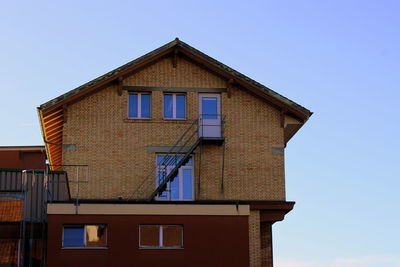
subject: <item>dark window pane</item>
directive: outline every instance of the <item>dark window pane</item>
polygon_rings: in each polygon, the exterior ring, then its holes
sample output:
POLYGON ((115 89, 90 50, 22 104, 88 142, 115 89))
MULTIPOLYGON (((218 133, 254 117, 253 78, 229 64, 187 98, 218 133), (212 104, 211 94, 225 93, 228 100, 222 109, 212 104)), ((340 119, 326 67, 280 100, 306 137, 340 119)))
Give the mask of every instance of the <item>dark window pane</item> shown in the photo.
POLYGON ((217 119, 217 98, 205 97, 203 97, 202 100, 202 118, 205 119, 217 119))
POLYGON ((171 95, 164 95, 164 118, 172 118, 173 116, 173 96, 171 95))
POLYGON ((143 247, 147 246, 158 247, 160 246, 159 241, 159 232, 160 226, 150 225, 141 225, 140 228, 140 246, 143 247))
POLYGON ((107 244, 107 238, 106 240, 107 232, 106 234, 107 229, 106 225, 86 225, 86 245, 89 246, 105 247, 107 244))
POLYGON ((186 106, 185 95, 176 95, 176 118, 185 118, 186 110, 185 111, 186 106))
POLYGON ((73 247, 80 246, 84 246, 84 230, 83 226, 81 227, 64 227, 63 238, 63 246, 75 246, 73 247))
POLYGON ((183 238, 182 240, 183 234, 183 227, 178 225, 169 225, 167 226, 162 226, 163 228, 163 246, 166 247, 183 247, 183 238))
POLYGON ((151 106, 150 99, 150 95, 146 94, 142 94, 141 97, 141 114, 142 118, 150 118, 150 112, 151 106))
POLYGON ((190 169, 183 169, 183 198, 186 199, 192 199, 192 170, 190 169))
POLYGON ((136 94, 130 94, 129 97, 129 109, 128 116, 131 117, 138 117, 138 95, 136 94))

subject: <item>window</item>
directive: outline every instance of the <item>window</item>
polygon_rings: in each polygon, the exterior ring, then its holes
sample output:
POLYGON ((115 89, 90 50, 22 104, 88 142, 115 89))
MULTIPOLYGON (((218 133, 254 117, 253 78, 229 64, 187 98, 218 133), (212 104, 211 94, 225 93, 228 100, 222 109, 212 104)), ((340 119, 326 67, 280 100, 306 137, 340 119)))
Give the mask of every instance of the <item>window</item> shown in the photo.
POLYGON ((164 118, 167 119, 185 119, 186 117, 186 95, 182 94, 164 94, 164 118))
POLYGON ((63 226, 63 247, 76 247, 80 248, 91 247, 107 247, 107 225, 71 225, 69 226, 63 226))
MULTIPOLYGON (((158 200, 194 200, 194 189, 193 166, 193 160, 191 156, 187 163, 180 167, 178 171, 178 175, 174 178, 172 182, 170 181, 167 183, 167 187, 165 191, 158 195, 158 200)), ((182 158, 184 156, 171 156, 157 155, 156 180, 156 186, 162 183, 169 173, 176 165, 182 158)))
POLYGON ((128 106, 128 117, 131 118, 136 118, 149 119, 151 115, 151 95, 148 93, 131 93, 130 95, 129 93, 128 106))
POLYGON ((139 225, 139 247, 142 248, 183 248, 183 226, 179 225, 139 225))

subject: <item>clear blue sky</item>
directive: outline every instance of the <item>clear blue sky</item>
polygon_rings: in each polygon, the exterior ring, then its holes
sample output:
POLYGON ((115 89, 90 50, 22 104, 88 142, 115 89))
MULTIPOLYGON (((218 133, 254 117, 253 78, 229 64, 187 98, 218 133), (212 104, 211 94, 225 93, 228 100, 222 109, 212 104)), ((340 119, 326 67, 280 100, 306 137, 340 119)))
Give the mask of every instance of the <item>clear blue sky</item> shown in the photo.
POLYGON ((301 267, 338 266, 373 267, 400 266, 399 166, 400 96, 400 2, 387 0, 267 1, 202 1, 111 1, 107 3, 100 1, 0 1, 0 120, 1 124, 0 145, 30 145, 43 144, 35 108, 41 104, 102 74, 152 50, 177 37, 213 57, 312 110, 314 114, 309 121, 287 145, 286 156, 287 199, 297 201, 295 208, 283 221, 274 225, 274 258, 276 267, 301 267))

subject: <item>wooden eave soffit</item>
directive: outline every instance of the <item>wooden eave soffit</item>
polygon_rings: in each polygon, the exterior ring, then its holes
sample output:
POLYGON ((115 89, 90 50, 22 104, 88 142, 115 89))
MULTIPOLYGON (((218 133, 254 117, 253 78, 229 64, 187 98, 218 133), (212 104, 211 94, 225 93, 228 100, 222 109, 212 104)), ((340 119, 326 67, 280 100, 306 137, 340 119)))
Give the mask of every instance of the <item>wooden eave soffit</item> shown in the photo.
POLYGON ((299 129, 303 126, 304 122, 297 119, 289 115, 288 115, 286 110, 282 109, 281 112, 281 127, 284 128, 284 138, 285 144, 292 138, 299 129))

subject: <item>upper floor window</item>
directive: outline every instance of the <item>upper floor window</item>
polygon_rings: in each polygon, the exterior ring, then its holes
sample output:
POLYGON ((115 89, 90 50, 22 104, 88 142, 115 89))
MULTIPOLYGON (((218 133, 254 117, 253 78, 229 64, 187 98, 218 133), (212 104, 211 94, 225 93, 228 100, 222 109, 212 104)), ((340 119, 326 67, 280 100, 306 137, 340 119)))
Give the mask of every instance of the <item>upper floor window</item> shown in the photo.
POLYGON ((151 95, 148 93, 131 93, 129 94, 128 107, 128 117, 131 118, 142 118, 149 119, 151 115, 151 95))
MULTIPOLYGON (((187 163, 179 168, 178 175, 174 178, 172 182, 170 180, 167 184, 167 189, 157 196, 158 200, 194 200, 194 188, 193 165, 193 160, 194 159, 190 158, 187 163)), ((157 186, 162 183, 169 173, 176 165, 182 158, 184 156, 172 156, 166 157, 162 155, 157 155, 157 167, 156 174, 157 172, 156 183, 157 186)))
POLYGON ((186 95, 182 94, 164 94, 164 118, 167 119, 185 119, 186 117, 186 95))
POLYGON ((77 248, 94 247, 107 247, 107 225, 71 225, 63 227, 63 238, 62 243, 63 247, 73 247, 77 248))

